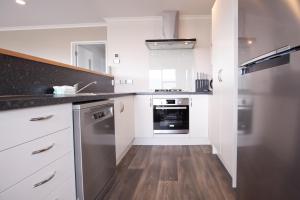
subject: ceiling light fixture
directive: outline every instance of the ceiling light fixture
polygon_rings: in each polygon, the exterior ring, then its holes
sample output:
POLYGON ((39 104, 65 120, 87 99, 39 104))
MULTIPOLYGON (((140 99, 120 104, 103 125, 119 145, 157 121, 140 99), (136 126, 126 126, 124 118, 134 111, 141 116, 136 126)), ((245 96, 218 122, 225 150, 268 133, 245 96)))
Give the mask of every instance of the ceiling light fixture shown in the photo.
POLYGON ((22 5, 26 5, 26 4, 25 0, 16 0, 16 3, 22 5))

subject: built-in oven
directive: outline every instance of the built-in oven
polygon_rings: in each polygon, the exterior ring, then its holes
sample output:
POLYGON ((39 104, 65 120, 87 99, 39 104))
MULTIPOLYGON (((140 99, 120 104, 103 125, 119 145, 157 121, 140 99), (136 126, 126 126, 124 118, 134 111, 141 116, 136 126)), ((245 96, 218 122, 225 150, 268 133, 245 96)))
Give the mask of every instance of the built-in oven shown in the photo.
POLYGON ((189 99, 187 98, 176 98, 172 99, 154 98, 153 101, 153 122, 154 134, 188 134, 189 132, 189 99))

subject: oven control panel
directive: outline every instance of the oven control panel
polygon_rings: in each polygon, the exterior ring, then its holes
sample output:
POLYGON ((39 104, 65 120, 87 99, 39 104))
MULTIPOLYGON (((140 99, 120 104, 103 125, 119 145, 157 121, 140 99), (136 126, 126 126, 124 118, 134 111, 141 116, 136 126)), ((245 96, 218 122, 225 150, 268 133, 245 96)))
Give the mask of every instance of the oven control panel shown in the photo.
POLYGON ((176 98, 172 99, 168 98, 154 98, 153 101, 153 105, 160 105, 160 106, 164 105, 168 106, 168 105, 172 106, 170 105, 189 105, 189 98, 176 98))

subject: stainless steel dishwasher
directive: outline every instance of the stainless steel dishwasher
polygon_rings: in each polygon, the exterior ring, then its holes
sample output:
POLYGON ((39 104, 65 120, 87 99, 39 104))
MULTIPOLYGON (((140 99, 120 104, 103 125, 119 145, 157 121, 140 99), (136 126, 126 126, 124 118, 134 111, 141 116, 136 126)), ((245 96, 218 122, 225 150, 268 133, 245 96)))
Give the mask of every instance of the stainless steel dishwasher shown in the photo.
POLYGON ((113 103, 112 99, 111 100, 103 101, 81 104, 73 106, 74 131, 75 151, 76 186, 77 195, 77 199, 82 200, 93 200, 101 197, 104 189, 114 175, 116 167, 115 148, 115 136, 113 103))

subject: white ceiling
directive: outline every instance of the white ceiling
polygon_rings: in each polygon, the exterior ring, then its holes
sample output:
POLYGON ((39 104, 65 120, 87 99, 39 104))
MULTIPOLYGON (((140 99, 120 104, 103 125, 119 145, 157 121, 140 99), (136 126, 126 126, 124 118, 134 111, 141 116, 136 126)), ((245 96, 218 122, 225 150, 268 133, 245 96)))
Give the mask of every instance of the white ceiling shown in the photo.
POLYGON ((155 16, 161 15, 162 10, 179 10, 180 14, 189 15, 207 15, 211 13, 211 10, 214 0, 26 0, 27 4, 23 6, 16 4, 14 0, 0 0, 0 27, 32 26, 47 25, 69 24, 88 23, 96 23, 103 22, 103 18, 110 17, 132 17, 155 16))

